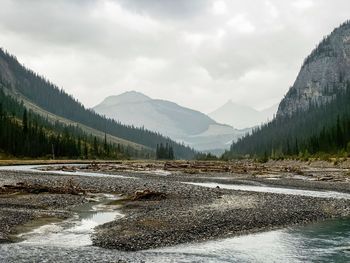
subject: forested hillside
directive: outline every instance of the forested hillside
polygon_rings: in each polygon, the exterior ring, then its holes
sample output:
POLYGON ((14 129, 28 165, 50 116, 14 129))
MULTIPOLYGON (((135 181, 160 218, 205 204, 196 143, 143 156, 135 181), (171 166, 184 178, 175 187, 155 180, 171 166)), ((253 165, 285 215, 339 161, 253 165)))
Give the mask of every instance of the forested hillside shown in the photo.
POLYGON ((226 153, 224 157, 229 158, 239 155, 244 155, 279 158, 286 156, 301 156, 333 154, 347 155, 350 151, 350 32, 350 22, 347 21, 334 30, 331 34, 323 39, 305 60, 295 82, 280 103, 277 116, 274 120, 256 129, 251 133, 232 145, 230 151, 226 153))
POLYGON ((14 56, 12 56, 1 49, 0 52, 0 82, 3 86, 21 94, 40 107, 54 114, 85 125, 101 131, 111 135, 131 141, 151 148, 155 151, 157 144, 161 143, 166 144, 172 144, 176 158, 190 159, 194 157, 195 151, 190 148, 175 142, 168 138, 154 132, 149 131, 142 128, 137 128, 130 126, 123 125, 111 119, 106 118, 97 114, 91 110, 87 109, 78 101, 53 84, 43 78, 37 74, 21 65, 14 56))
POLYGON ((304 61, 294 83, 280 103, 277 116, 291 115, 299 110, 307 110, 310 104, 323 104, 332 100, 339 90, 346 87, 340 84, 350 81, 350 21, 347 21, 332 31, 332 33, 324 38, 304 61))
POLYGON ((135 149, 114 144, 107 143, 107 140, 102 141, 92 136, 85 133, 75 126, 68 126, 57 123, 53 124, 32 112, 27 110, 23 105, 14 99, 6 95, 0 88, 0 149, 2 153, 10 156, 23 157, 38 157, 61 158, 81 158, 86 159, 97 158, 122 159, 133 157, 138 157, 143 158, 152 156, 150 152, 144 151, 135 151, 135 149))
POLYGON ((285 156, 297 155, 306 156, 310 154, 320 154, 325 153, 336 154, 343 153, 345 154, 350 153, 350 82, 345 83, 340 83, 342 87, 345 85, 346 89, 340 88, 333 101, 320 105, 310 105, 307 111, 300 110, 289 116, 280 117, 275 119, 271 122, 256 129, 252 133, 231 146, 231 150, 225 154, 225 158, 231 158, 238 155, 265 156, 270 156, 275 158, 279 158, 285 156))

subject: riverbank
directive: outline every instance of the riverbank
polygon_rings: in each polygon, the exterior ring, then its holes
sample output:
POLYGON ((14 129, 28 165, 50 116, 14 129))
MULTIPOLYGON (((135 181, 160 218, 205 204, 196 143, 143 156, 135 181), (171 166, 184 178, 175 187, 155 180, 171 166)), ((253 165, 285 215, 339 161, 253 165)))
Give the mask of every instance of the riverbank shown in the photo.
POLYGON ((186 201, 178 200, 174 206, 174 201, 158 203, 146 206, 133 207, 126 213, 130 215, 116 222, 111 222, 97 228, 94 238, 94 244, 106 248, 116 248, 121 250, 132 251, 167 246, 171 246, 182 243, 204 241, 267 230, 297 224, 313 222, 329 218, 349 215, 349 201, 295 196, 262 193, 242 192, 231 193, 227 191, 218 190, 219 196, 214 202, 196 203, 191 200, 186 201))
POLYGON ((97 227, 93 237, 94 245, 128 251, 140 250, 173 245, 182 243, 203 241, 282 227, 295 224, 302 224, 335 217, 350 215, 350 201, 343 199, 333 199, 269 193, 238 191, 216 188, 208 188, 187 184, 183 182, 204 182, 246 184, 274 184, 307 189, 324 189, 331 183, 330 189, 343 190, 350 189, 347 180, 330 182, 307 180, 303 177, 293 177, 294 172, 280 173, 277 179, 266 174, 260 175, 250 173, 214 172, 186 173, 180 169, 164 174, 164 163, 145 164, 147 169, 138 166, 139 171, 133 171, 136 164, 133 162, 132 166, 120 169, 120 163, 116 164, 117 169, 113 170, 110 164, 86 166, 82 167, 55 167, 55 170, 71 171, 71 174, 63 175, 52 174, 48 171, 39 173, 0 171, 0 185, 12 186, 13 192, 1 193, 0 198, 0 234, 3 242, 11 240, 19 226, 40 218, 66 218, 70 216, 71 207, 88 201, 84 193, 104 193, 123 194, 123 201, 117 201, 122 205, 123 218, 97 227), (102 172, 106 174, 119 174, 125 178, 82 176, 74 175, 74 171, 82 169, 88 172, 102 172), (29 187, 43 189, 36 193, 28 191, 29 187), (62 192, 68 189, 75 188, 75 192, 62 192), (23 186, 22 192, 18 190, 17 185, 23 186))

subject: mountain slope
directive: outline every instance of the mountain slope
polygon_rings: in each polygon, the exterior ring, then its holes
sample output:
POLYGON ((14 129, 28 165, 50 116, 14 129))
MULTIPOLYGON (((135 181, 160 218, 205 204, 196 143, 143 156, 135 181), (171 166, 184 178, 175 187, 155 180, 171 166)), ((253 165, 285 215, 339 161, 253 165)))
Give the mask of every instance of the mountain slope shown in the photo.
POLYGON ((97 130, 88 126, 82 124, 54 114, 45 110, 33 103, 25 97, 19 93, 7 88, 0 83, 0 87, 3 92, 7 95, 17 99, 19 101, 29 110, 46 119, 50 122, 53 123, 59 122, 61 125, 72 126, 77 127, 87 134, 94 136, 102 140, 106 137, 110 143, 119 144, 126 147, 130 147, 136 150, 141 151, 151 151, 152 149, 140 144, 135 143, 115 136, 109 134, 105 134, 103 131, 97 130))
POLYGON ((226 157, 244 154, 263 156, 272 156, 278 158, 287 155, 297 155, 306 156, 310 153, 317 154, 324 152, 335 154, 342 152, 350 151, 350 47, 347 43, 350 38, 350 22, 346 22, 324 39, 305 61, 295 82, 279 105, 277 117, 269 123, 255 129, 251 135, 245 137, 232 145, 230 152, 226 153, 226 157))
POLYGON ((228 124, 236 128, 241 129, 252 127, 259 125, 266 122, 268 120, 272 120, 273 116, 277 110, 277 105, 274 105, 267 109, 260 111, 254 109, 249 107, 236 104, 230 100, 222 106, 217 109, 209 114, 210 117, 219 122, 228 124))
POLYGON ((157 144, 161 143, 165 144, 168 143, 172 144, 177 158, 192 158, 195 153, 192 149, 176 143, 161 135, 141 128, 135 128, 118 123, 113 120, 105 118, 86 108, 78 101, 35 73, 25 68, 18 62, 16 58, 0 49, 0 82, 6 87, 14 93, 20 94, 33 104, 44 110, 57 116, 62 117, 71 121, 79 123, 104 133, 154 149, 155 149, 157 144))
POLYGON ((98 105, 92 108, 97 112, 120 121, 122 123, 139 127, 145 126, 147 128, 169 136, 186 135, 186 134, 193 135, 203 132, 207 129, 209 125, 214 124, 216 122, 204 114, 178 105, 178 104, 169 101, 152 99, 141 93, 133 91, 122 94, 118 96, 112 96, 108 97, 98 105))
POLYGON ((172 102, 163 100, 153 99, 139 92, 131 91, 115 96, 108 97, 102 102, 93 108, 98 113, 114 119, 124 124, 131 125, 138 127, 144 127, 153 131, 159 132, 168 136, 175 140, 188 144, 198 150, 223 149, 227 148, 232 141, 243 135, 240 131, 235 130, 231 127, 227 125, 223 125, 218 123, 203 113, 184 107, 172 102))
POLYGON ((344 89, 346 85, 338 85, 350 79, 350 23, 347 22, 334 30, 330 35, 324 38, 313 52, 306 58, 294 84, 289 90, 285 97, 281 102, 278 111, 277 116, 283 116, 290 115, 299 110, 307 110, 310 104, 323 104, 332 100, 340 89, 344 89))
POLYGON ((86 159, 97 158, 106 158, 111 159, 135 157, 143 157, 150 152, 144 151, 131 151, 129 146, 126 147, 120 144, 110 143, 104 138, 100 139, 85 132, 75 125, 70 125, 49 121, 48 118, 40 116, 33 111, 27 109, 25 105, 4 92, 5 88, 0 85, 0 155, 10 157, 14 156, 18 157, 47 158, 82 158, 86 159))

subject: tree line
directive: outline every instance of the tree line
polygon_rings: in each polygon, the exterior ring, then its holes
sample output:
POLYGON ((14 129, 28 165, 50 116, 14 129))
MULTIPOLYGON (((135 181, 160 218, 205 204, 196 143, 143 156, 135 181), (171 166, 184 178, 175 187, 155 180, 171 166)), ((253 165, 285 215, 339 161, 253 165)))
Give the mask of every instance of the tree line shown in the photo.
POLYGON ((0 82, 4 87, 18 91, 28 99, 42 108, 52 113, 57 115, 107 133, 111 135, 131 141, 151 148, 155 150, 158 143, 167 144, 171 144, 175 153, 178 158, 187 159, 191 159, 195 156, 196 152, 191 148, 182 144, 174 142, 170 138, 162 136, 161 134, 144 129, 122 124, 112 119, 99 115, 92 110, 86 108, 77 100, 60 89, 49 81, 40 76, 36 73, 22 66, 15 57, 0 49, 0 60, 3 60, 14 79, 8 77, 8 74, 0 70, 0 82))
POLYGON ((264 157, 277 158, 282 158, 286 156, 303 156, 329 154, 339 154, 346 155, 350 154, 350 82, 345 82, 339 83, 332 89, 336 92, 333 100, 323 105, 311 104, 307 111, 299 111, 289 116, 285 116, 276 118, 272 121, 255 129, 249 134, 232 144, 230 150, 225 153, 222 157, 227 159, 245 156, 264 158, 264 157))
POLYGON ((134 157, 142 153, 135 153, 134 149, 118 144, 113 144, 108 142, 106 137, 102 140, 91 135, 88 135, 76 126, 68 125, 64 125, 57 122, 53 124, 42 117, 26 109, 22 103, 7 95, 0 88, 0 151, 8 155, 18 157, 30 157, 34 158, 38 157, 57 158, 83 158, 87 159, 96 158, 127 158, 134 157))
POLYGON ((162 160, 171 160, 175 159, 174 151, 172 146, 170 144, 166 143, 165 147, 162 143, 158 144, 157 143, 156 152, 156 159, 162 160))

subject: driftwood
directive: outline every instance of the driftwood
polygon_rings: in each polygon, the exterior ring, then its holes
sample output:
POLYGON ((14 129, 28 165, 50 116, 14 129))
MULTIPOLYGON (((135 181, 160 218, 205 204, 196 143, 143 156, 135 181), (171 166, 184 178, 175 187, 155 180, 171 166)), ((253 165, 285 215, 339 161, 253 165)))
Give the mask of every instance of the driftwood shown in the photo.
POLYGON ((195 174, 193 173, 210 172, 235 172, 246 173, 247 170, 243 167, 233 166, 227 163, 217 162, 205 162, 195 161, 193 162, 185 162, 187 163, 179 162, 166 162, 164 165, 164 170, 173 171, 182 171, 186 173, 195 174))
POLYGON ((3 185, 0 189, 0 194, 7 194, 14 193, 18 192, 23 193, 37 194, 44 193, 65 194, 79 195, 87 193, 85 192, 87 191, 81 188, 72 181, 74 180, 68 180, 65 185, 61 186, 50 186, 38 184, 31 184, 24 182, 18 182, 17 184, 13 185, 3 185))
POLYGON ((164 193, 152 191, 147 189, 147 190, 140 191, 136 191, 130 199, 133 201, 151 200, 161 200, 166 198, 166 194, 164 193))

